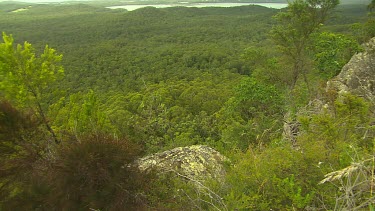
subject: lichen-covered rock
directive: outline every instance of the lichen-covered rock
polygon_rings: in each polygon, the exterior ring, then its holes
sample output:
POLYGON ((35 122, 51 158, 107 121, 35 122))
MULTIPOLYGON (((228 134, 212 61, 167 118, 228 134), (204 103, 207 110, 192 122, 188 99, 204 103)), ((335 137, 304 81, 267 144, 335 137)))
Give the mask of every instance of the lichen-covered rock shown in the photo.
POLYGON ((364 45, 364 52, 358 53, 352 57, 350 61, 345 65, 339 75, 332 80, 329 81, 327 85, 327 89, 333 90, 337 90, 339 94, 347 92, 370 99, 375 95, 375 36, 368 43, 364 45))
POLYGON ((198 180, 204 180, 210 178, 217 180, 223 179, 225 175, 225 169, 222 163, 228 159, 215 150, 207 146, 201 145, 194 145, 192 146, 184 147, 180 147, 138 159, 134 163, 141 171, 145 171, 154 170, 159 173, 170 172, 174 172, 184 176, 185 177, 198 180))

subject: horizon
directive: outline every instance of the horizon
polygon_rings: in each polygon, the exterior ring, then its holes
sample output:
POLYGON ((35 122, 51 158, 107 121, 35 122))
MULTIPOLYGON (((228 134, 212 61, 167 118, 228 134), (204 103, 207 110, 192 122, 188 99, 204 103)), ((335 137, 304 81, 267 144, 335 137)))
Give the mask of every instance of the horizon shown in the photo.
MULTIPOLYGON (((99 1, 104 1, 102 0, 0 0, 0 2, 14 2, 33 3, 47 3, 64 2, 80 2, 99 1)), ((355 2, 363 4, 366 4, 371 2, 371 0, 355 0, 355 2)), ((354 3, 354 1, 352 0, 340 0, 340 4, 345 3, 354 3)), ((270 0, 264 0, 264 2, 256 2, 259 3, 272 3, 268 1, 270 0)), ((135 0, 135 2, 144 2, 141 0, 135 0)), ((286 3, 287 3, 287 0, 282 0, 286 3)), ((249 2, 246 3, 250 3, 250 0, 249 2)), ((219 2, 222 3, 224 2, 219 2)), ((278 3, 280 3, 279 1, 278 3)))

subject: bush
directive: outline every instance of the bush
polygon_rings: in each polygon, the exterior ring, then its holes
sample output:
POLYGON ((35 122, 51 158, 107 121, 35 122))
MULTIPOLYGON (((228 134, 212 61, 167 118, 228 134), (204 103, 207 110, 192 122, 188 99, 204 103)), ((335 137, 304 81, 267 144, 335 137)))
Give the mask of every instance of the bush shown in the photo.
POLYGON ((23 194, 24 190, 28 188, 31 180, 30 177, 36 167, 36 165, 42 156, 45 143, 40 140, 48 140, 48 138, 40 126, 40 122, 38 122, 32 112, 23 112, 19 111, 6 101, 0 101, 0 184, 0 211, 7 204, 12 204, 12 201, 17 201, 19 197, 23 194))
POLYGON ((172 208, 177 210, 181 208, 180 200, 171 197, 175 186, 169 177, 165 178, 158 177, 152 172, 141 172, 131 164, 141 153, 140 147, 123 138, 118 139, 108 135, 95 133, 82 137, 78 140, 75 136, 71 135, 69 139, 62 140, 61 144, 56 144, 50 139, 49 134, 31 112, 27 113, 19 111, 7 102, 0 102, 0 165, 0 210, 87 210, 91 209, 100 210, 142 210, 172 208))
POLYGON ((90 208, 104 210, 124 210, 125 208, 131 210, 137 210, 145 208, 148 203, 145 193, 149 187, 151 175, 142 174, 139 170, 129 165, 140 152, 139 148, 125 139, 118 140, 106 135, 85 136, 80 142, 74 140, 65 144, 58 149, 56 154, 56 158, 51 164, 46 172, 45 182, 48 184, 51 192, 46 198, 50 207, 56 206, 60 209, 71 210, 86 210, 90 208))

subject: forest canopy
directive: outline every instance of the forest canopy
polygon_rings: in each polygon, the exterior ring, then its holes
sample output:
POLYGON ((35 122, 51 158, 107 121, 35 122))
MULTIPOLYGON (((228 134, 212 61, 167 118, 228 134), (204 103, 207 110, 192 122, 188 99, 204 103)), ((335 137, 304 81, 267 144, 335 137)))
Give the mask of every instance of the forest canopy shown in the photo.
MULTIPOLYGON (((372 179, 367 175, 373 171, 372 157, 374 145, 374 101, 348 93, 343 95, 326 87, 327 82, 337 77, 344 66, 357 53, 368 51, 362 45, 375 35, 373 2, 353 4, 347 0, 342 4, 335 0, 298 0, 289 2, 287 8, 279 10, 254 5, 228 8, 200 8, 174 7, 162 9, 148 7, 132 11, 106 9, 101 3, 53 4, 32 4, 0 2, 0 28, 3 32, 0 49, 0 210, 68 209, 121 210, 293 210, 324 209, 329 210, 362 208, 373 209, 372 185, 359 188, 359 194, 352 197, 350 206, 345 204, 345 198, 339 198, 344 187, 337 188, 336 180, 325 179, 325 184, 318 184, 331 172, 348 169, 356 162, 362 166, 358 179, 367 184, 372 179), (131 165, 136 159, 153 153, 190 145, 207 145, 219 151, 231 161, 226 164, 225 181, 208 180, 201 183, 207 192, 200 192, 187 182, 172 174, 161 176, 155 172, 143 172, 131 165), (21 12, 11 12, 18 9, 26 9, 21 12)), ((341 176, 341 181, 351 181, 341 176)))

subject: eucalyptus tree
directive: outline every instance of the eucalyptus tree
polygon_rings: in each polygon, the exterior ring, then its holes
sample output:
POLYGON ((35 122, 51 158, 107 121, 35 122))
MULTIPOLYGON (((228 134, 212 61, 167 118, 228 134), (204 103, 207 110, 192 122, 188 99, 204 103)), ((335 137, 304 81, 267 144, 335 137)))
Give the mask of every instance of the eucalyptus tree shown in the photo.
POLYGON ((280 47, 282 53, 288 60, 291 65, 291 69, 290 76, 291 80, 289 84, 291 89, 293 89, 301 75, 308 85, 307 74, 309 70, 308 65, 309 60, 308 55, 309 47, 312 41, 312 35, 319 30, 330 14, 333 9, 339 4, 339 0, 295 0, 293 1, 289 1, 286 11, 278 13, 275 17, 278 23, 271 31, 271 35, 276 44, 280 47))
POLYGON ((375 0, 372 0, 372 1, 368 6, 369 11, 372 12, 375 10, 375 0))

